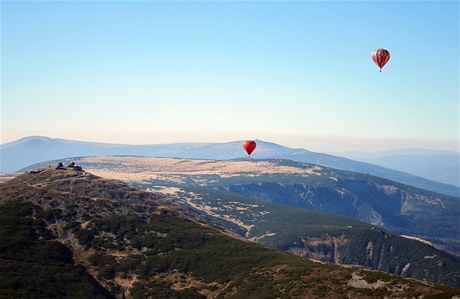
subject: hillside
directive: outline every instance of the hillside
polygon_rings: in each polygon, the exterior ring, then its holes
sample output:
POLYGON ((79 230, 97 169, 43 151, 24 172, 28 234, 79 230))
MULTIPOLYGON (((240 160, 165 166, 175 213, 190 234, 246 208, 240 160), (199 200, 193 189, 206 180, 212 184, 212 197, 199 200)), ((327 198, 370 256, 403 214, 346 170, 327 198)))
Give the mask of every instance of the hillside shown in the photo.
POLYGON ((346 268, 312 262, 236 238, 231 234, 205 222, 193 212, 185 210, 163 197, 89 174, 71 169, 61 170, 50 168, 39 172, 24 174, 0 185, 0 211, 2 223, 0 237, 9 242, 3 242, 0 251, 0 265, 2 275, 0 297, 29 297, 33 296, 85 298, 145 298, 151 296, 155 298, 297 298, 343 298, 344 293, 350 298, 369 298, 400 297, 449 298, 460 293, 459 289, 434 286, 356 267, 346 268))
POLYGON ((403 276, 449 285, 460 285, 460 260, 428 244, 406 238, 380 228, 351 219, 320 212, 270 204, 243 197, 204 188, 183 189, 173 187, 165 188, 155 187, 155 191, 172 194, 176 198, 202 212, 204 217, 237 233, 254 242, 277 248, 300 256, 324 262, 354 265, 360 265, 403 276))
POLYGON ((378 178, 313 165, 282 160, 256 160, 222 161, 133 157, 90 157, 77 159, 79 164, 103 177, 120 179, 139 187, 171 197, 177 203, 190 206, 202 212, 203 216, 253 241, 322 261, 346 264, 358 264, 400 275, 442 283, 458 285, 459 281, 458 269, 460 265, 458 259, 425 244, 397 236, 376 226, 382 226, 401 233, 428 239, 439 247, 455 251, 457 244, 458 199, 416 189, 378 178), (349 217, 345 218, 317 212, 311 210, 326 212, 349 217), (349 218, 353 218, 370 223, 366 224, 349 218))
MULTIPOLYGON (((60 139, 54 139, 46 137, 33 136, 24 138, 16 141, 0 145, 0 172, 7 172, 17 171, 32 164, 50 160, 61 159, 70 157, 112 155, 129 155, 159 157, 168 157, 224 160, 245 158, 246 156, 241 146, 241 141, 237 141, 222 143, 194 143, 172 144, 140 145, 124 145, 84 142, 60 139)), ((338 169, 374 175, 402 183, 444 194, 456 196, 460 196, 460 188, 450 185, 428 180, 420 177, 367 163, 355 161, 337 156, 309 151, 304 149, 295 149, 257 139, 257 148, 252 157, 259 159, 285 159, 321 165, 338 169)))

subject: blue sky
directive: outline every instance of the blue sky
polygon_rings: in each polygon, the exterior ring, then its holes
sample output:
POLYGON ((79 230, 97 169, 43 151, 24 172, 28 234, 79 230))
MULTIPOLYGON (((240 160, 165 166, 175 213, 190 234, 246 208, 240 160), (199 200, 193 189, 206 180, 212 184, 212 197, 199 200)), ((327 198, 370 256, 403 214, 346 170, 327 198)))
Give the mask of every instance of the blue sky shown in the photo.
POLYGON ((153 143, 226 141, 258 138, 291 146, 323 151, 374 150, 408 147, 459 150, 459 3, 455 1, 389 1, 385 2, 369 1, 226 2, 82 1, 75 2, 65 1, 33 2, 1 1, 1 64, 2 83, 1 114, 1 144, 32 134, 80 140, 141 144, 153 143), (391 59, 381 73, 371 59, 371 52, 380 46, 391 51, 391 59))

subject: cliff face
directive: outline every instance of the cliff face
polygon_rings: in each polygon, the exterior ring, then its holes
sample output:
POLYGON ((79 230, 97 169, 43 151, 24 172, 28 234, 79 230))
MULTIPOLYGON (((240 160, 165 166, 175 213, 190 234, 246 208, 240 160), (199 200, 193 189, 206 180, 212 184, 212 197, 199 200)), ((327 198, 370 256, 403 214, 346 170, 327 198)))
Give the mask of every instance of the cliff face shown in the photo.
MULTIPOLYGON (((338 180, 334 187, 297 183, 258 183, 229 185, 222 188, 228 192, 254 198, 260 201, 280 204, 312 210, 323 211, 361 220, 374 225, 395 230, 403 234, 430 235, 432 239, 455 238, 458 227, 455 221, 458 210, 455 206, 455 198, 448 198, 444 201, 436 195, 415 190, 407 190, 397 185, 383 184, 375 181, 353 180, 338 180), (450 211, 447 206, 453 207, 450 211)), ((459 260, 429 246, 384 231, 363 229, 359 233, 348 230, 332 232, 325 228, 309 228, 318 232, 311 234, 306 233, 300 238, 292 233, 288 239, 277 236, 263 238, 258 242, 282 249, 301 256, 325 262, 360 265, 407 277, 455 285, 460 285, 459 260)), ((286 219, 287 224, 281 224, 285 232, 290 230, 289 220, 286 219)))
POLYGON ((460 229, 457 219, 460 217, 459 208, 460 199, 414 189, 388 182, 375 180, 353 179, 337 179, 333 185, 304 183, 299 182, 287 183, 268 182, 231 184, 221 186, 223 190, 262 201, 313 210, 322 211, 360 220, 367 223, 396 231, 402 234, 413 234, 426 237, 435 241, 440 240, 443 244, 446 239, 452 239, 451 246, 446 249, 459 253, 454 239, 459 235, 460 229))
MULTIPOLYGON (((322 236, 322 237, 302 239, 300 246, 295 247, 287 246, 286 251, 287 251, 296 255, 323 262, 334 263, 342 263, 341 251, 341 247, 348 245, 351 242, 343 236, 339 237, 322 236)), ((348 262, 343 264, 349 264, 348 262)))
MULTIPOLYGON (((405 234, 415 235, 455 252, 458 236, 459 199, 425 191, 367 175, 341 171, 315 165, 283 160, 267 160, 221 161, 178 159, 159 159, 143 157, 92 157, 71 160, 105 177, 117 178, 151 191, 161 193, 177 205, 193 209, 212 222, 222 226, 252 241, 280 249, 294 252, 317 260, 347 264, 357 264, 436 283, 458 285, 458 259, 443 253, 429 245, 398 237, 388 233, 385 229, 405 234), (359 219, 368 223, 356 221, 349 218, 359 219)), ((113 192, 106 188, 98 191, 88 190, 95 196, 114 196, 124 203, 128 198, 121 193, 113 192)), ((149 196, 145 191, 136 206, 145 210, 150 205, 141 205, 142 201, 149 201, 149 196)), ((163 208, 173 205, 163 204, 163 208)), ((158 205, 158 199, 152 205, 158 205)))
MULTIPOLYGON (((382 298, 390 296, 411 297, 416 295, 435 296, 452 296, 460 293, 458 289, 437 287, 359 268, 345 268, 312 262, 233 237, 231 233, 202 221, 196 214, 180 207, 165 198, 82 172, 49 169, 39 173, 22 175, 12 180, 0 185, 0 238, 5 241, 0 246, 0 297, 38 296, 47 297, 126 298, 234 298, 277 297, 339 298, 345 293, 354 298, 368 298, 371 291, 373 298, 382 298)), ((330 245, 339 248, 345 241, 339 238, 330 245)))
MULTIPOLYGON (((460 262, 441 251, 437 251, 416 241, 406 240, 400 237, 382 232, 377 234, 377 238, 374 234, 367 234, 367 238, 362 238, 345 234, 338 236, 331 236, 327 234, 320 237, 310 237, 295 241, 284 245, 282 249, 296 255, 323 262, 354 265, 360 265, 406 277, 410 277, 428 281, 436 281, 451 285, 460 285, 458 269, 460 262)), ((269 242, 269 240, 265 240, 260 243, 269 242)))

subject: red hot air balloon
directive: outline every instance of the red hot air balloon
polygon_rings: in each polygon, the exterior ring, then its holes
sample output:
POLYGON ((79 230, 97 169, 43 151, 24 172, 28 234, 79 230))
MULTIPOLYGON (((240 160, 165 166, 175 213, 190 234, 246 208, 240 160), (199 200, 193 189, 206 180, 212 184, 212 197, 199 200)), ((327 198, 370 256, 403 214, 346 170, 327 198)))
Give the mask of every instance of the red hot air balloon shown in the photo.
POLYGON ((372 58, 376 65, 380 68, 380 73, 384 65, 389 61, 390 57, 390 54, 388 50, 381 48, 374 50, 372 54, 372 58))
POLYGON ((255 150, 256 146, 256 142, 251 140, 245 140, 242 145, 245 150, 248 153, 249 157, 254 150, 255 150))

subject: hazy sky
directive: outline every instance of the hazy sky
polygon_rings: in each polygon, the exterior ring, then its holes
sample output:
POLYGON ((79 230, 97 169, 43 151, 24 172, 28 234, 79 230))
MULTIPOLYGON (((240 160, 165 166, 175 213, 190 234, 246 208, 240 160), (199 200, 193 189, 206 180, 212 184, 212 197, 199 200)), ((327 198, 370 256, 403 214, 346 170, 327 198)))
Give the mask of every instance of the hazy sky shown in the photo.
POLYGON ((231 2, 77 1, 33 1, 29 2, 1 1, 1 144, 29 135, 40 135, 80 140, 139 144, 193 141, 199 142, 259 139, 281 143, 288 146, 327 151, 368 150, 408 147, 459 150, 459 1, 363 1, 231 2), (391 59, 381 73, 371 59, 371 52, 380 46, 391 51, 391 59))

